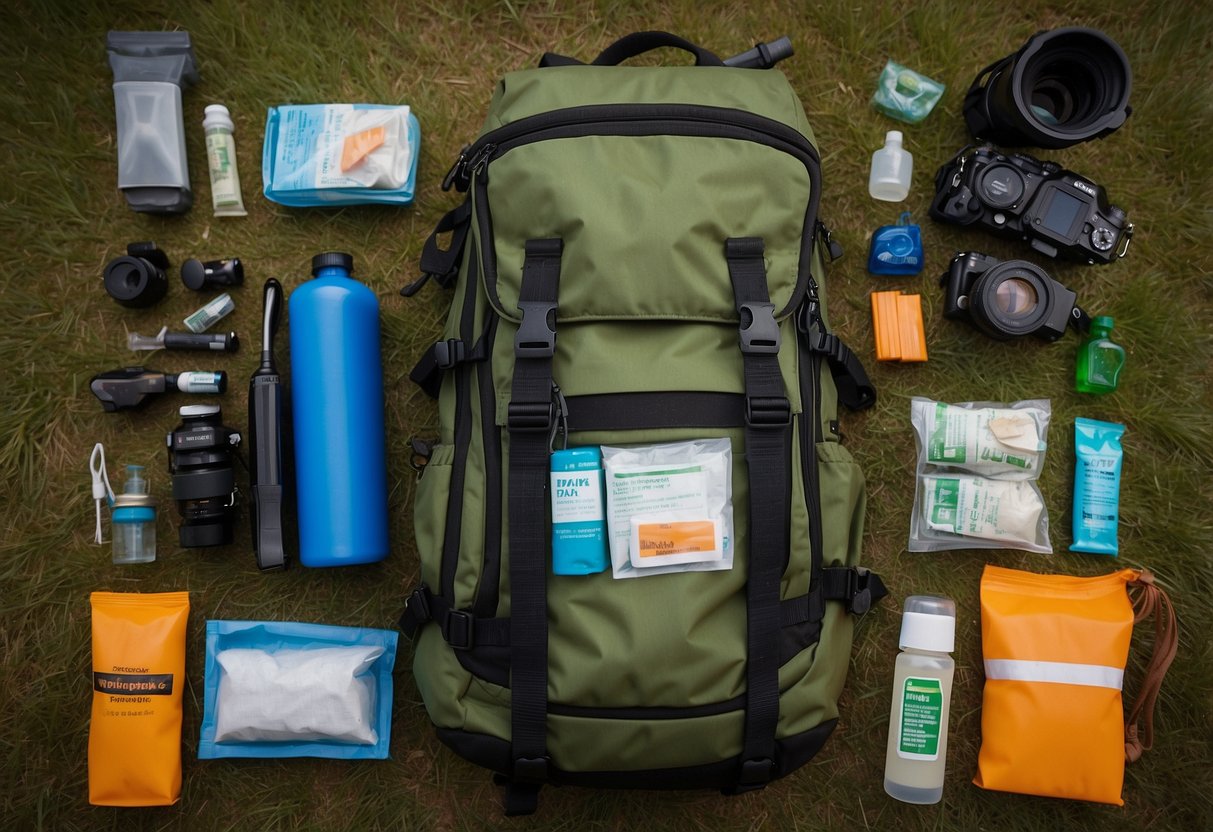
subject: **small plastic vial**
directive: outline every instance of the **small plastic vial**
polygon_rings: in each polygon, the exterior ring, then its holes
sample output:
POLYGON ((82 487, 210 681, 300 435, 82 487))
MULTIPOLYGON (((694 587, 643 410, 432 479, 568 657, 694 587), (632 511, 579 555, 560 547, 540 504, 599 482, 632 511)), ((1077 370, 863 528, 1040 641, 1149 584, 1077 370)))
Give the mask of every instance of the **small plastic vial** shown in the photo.
POLYGON ((887 131, 884 147, 873 153, 869 182, 869 193, 873 198, 884 201, 897 202, 904 200, 908 195, 911 182, 913 163, 913 155, 902 147, 903 137, 901 131, 887 131))
POLYGON ((1116 391, 1120 372, 1125 362, 1125 350, 1110 339, 1114 321, 1113 317, 1099 316, 1091 320, 1089 334, 1080 347, 1077 355, 1075 389, 1081 393, 1105 394, 1116 391))
POLYGON ((153 562, 156 556, 156 504, 149 494, 149 485, 144 476, 144 466, 127 465, 127 474, 122 493, 115 497, 112 515, 113 561, 116 565, 153 562))
POLYGON ((896 659, 887 746, 884 788, 889 795, 905 803, 934 804, 941 800, 944 781, 950 699, 955 664, 950 654, 954 648, 955 604, 949 599, 931 596, 910 596, 905 601, 900 639, 901 652, 896 659))

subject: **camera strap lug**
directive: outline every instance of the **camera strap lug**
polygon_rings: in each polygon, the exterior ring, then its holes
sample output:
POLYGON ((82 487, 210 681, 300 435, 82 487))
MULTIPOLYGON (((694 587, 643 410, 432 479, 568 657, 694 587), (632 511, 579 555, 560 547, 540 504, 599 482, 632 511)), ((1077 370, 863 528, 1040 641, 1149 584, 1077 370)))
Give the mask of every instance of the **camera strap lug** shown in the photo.
POLYGON ((1133 223, 1129 223, 1124 232, 1122 238, 1123 242, 1121 247, 1117 254, 1117 258, 1123 258, 1127 253, 1134 231, 1135 227, 1133 223))

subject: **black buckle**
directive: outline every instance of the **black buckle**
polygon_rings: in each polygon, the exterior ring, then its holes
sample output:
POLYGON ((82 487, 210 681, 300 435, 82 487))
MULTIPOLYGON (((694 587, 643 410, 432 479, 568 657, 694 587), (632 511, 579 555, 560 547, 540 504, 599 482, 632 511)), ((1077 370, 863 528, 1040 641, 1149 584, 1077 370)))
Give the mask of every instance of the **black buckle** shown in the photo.
POLYGON ((555 422, 556 404, 550 400, 546 402, 510 402, 507 411, 507 426, 510 431, 525 432, 550 432, 555 422))
POLYGON ((466 359, 466 344, 460 339, 449 339, 434 343, 434 357, 438 368, 444 370, 450 369, 466 359))
POLYGON ((554 314, 557 308, 556 301, 520 301, 519 306, 522 311, 522 317, 515 339, 515 356, 522 358, 549 358, 554 355, 556 335, 554 327, 554 314))
POLYGON ((785 427, 791 423, 791 408, 790 401, 785 397, 747 397, 745 403, 745 420, 748 427, 785 427))
POLYGON ((449 646, 456 650, 468 650, 474 646, 474 618, 471 613, 456 609, 448 610, 443 623, 443 635, 449 646))
POLYGON ((532 784, 546 783, 548 766, 550 761, 549 756, 534 758, 527 758, 523 757, 515 759, 512 780, 517 783, 532 784))
POLYGON ((743 354, 761 354, 770 355, 779 353, 781 338, 778 324, 774 317, 774 304, 769 302, 745 302, 740 305, 741 320, 739 335, 743 354))
POLYGON ((738 792, 748 791, 764 787, 770 783, 774 769, 774 761, 768 758, 747 760, 742 763, 738 784, 738 792))
POLYGON ((851 570, 848 580, 848 592, 849 596, 848 611, 857 615, 862 615, 869 611, 873 602, 871 590, 869 586, 871 573, 866 570, 851 570))
POLYGON ((399 623, 401 629, 408 638, 412 639, 420 628, 424 624, 432 619, 432 609, 430 603, 430 589, 423 583, 411 592, 405 602, 404 610, 399 623))

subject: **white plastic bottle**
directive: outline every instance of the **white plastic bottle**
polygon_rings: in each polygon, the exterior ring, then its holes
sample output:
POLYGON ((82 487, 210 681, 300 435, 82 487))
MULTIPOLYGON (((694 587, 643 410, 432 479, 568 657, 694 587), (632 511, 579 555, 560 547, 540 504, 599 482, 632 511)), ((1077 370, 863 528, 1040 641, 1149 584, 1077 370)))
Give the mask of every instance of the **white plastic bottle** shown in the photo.
POLYGON ((903 148, 903 134, 895 130, 887 133, 884 147, 878 150, 873 154, 869 180, 869 193, 875 199, 893 202, 900 202, 908 196, 912 176, 913 162, 912 154, 903 148))
POLYGON ((942 798, 947 748, 948 720, 954 663, 949 654, 954 650, 955 604, 949 599, 931 596, 910 596, 905 601, 900 639, 901 652, 896 659, 887 748, 884 789, 891 796, 906 803, 935 804, 942 798))
POLYGON ((246 216, 238 173, 233 134, 234 125, 227 107, 221 104, 213 104, 206 107, 203 125, 206 136, 207 157, 212 189, 214 216, 246 216))

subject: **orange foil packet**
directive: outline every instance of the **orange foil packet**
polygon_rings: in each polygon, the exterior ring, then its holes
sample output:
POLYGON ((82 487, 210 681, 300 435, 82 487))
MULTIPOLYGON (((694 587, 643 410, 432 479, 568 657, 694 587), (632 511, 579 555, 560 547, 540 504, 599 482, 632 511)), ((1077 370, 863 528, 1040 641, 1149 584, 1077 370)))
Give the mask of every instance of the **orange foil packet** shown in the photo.
POLYGON ((95 592, 90 595, 92 611, 92 674, 93 698, 88 749, 89 803, 106 806, 145 806, 170 805, 179 801, 182 781, 181 740, 186 628, 189 606, 188 592, 150 594, 95 592))

